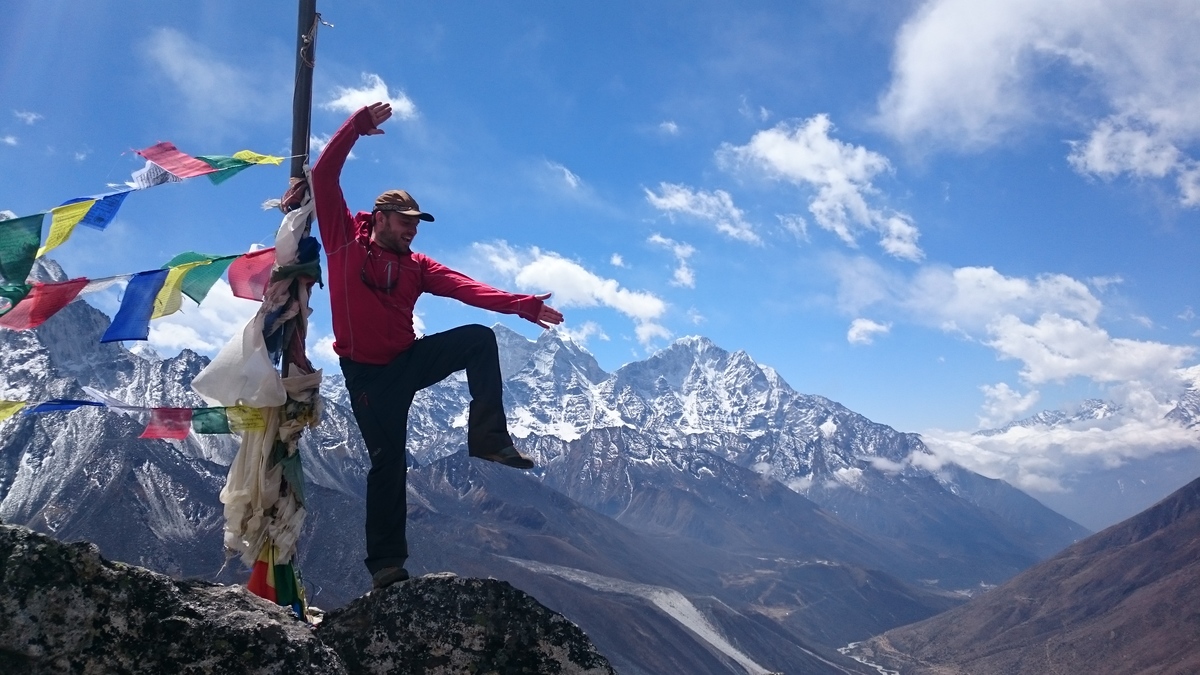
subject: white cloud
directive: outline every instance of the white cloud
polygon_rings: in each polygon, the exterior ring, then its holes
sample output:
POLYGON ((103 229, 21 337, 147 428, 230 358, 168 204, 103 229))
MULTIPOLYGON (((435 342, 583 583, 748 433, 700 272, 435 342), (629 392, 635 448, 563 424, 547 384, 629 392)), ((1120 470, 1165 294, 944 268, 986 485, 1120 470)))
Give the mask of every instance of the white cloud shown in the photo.
POLYGON ((1118 127, 1114 121, 1106 120, 1096 127, 1086 142, 1074 142, 1068 159, 1073 167, 1082 173, 1089 173, 1108 178, 1127 172, 1139 177, 1163 178, 1179 164, 1181 154, 1179 149, 1163 138, 1154 136, 1143 130, 1118 127))
POLYGON ((336 87, 332 99, 321 105, 325 109, 350 114, 355 112, 361 108, 376 102, 386 102, 391 104, 394 116, 401 120, 408 120, 417 117, 417 110, 413 101, 401 90, 389 93, 387 85, 379 75, 368 73, 362 73, 362 87, 336 87))
POLYGON ((907 215, 896 213, 888 213, 871 205, 867 198, 878 193, 872 182, 875 177, 891 168, 886 157, 860 146, 854 146, 831 137, 832 124, 828 116, 821 114, 795 124, 781 123, 770 129, 755 133, 746 146, 724 144, 718 152, 718 161, 728 168, 759 170, 771 178, 785 181, 816 191, 807 206, 820 227, 835 234, 848 245, 856 248, 858 237, 865 231, 872 231, 880 235, 880 243, 886 252, 897 258, 916 261, 924 255, 916 243, 920 233, 907 215))
POLYGON ((792 235, 799 241, 806 242, 810 241, 807 229, 807 223, 806 219, 799 215, 793 214, 776 214, 781 226, 784 230, 792 235))
POLYGON ((0 138, 0 142, 10 146, 14 146, 18 145, 18 140, 15 136, 7 135, 0 138))
POLYGON ((1120 413, 1109 418, 1053 427, 1041 426, 1015 426, 1000 434, 988 435, 932 430, 922 434, 923 440, 939 462, 952 462, 990 477, 1003 479, 1023 489, 1044 492, 1065 492, 1060 479, 1069 474, 1101 467, 1115 467, 1129 461, 1200 445, 1200 433, 1157 415, 1120 413))
POLYGON ((1040 399, 1040 393, 1034 390, 1022 395, 1005 383, 1000 383, 995 385, 981 385, 980 390, 984 393, 985 401, 982 414, 979 419, 980 428, 992 428, 1001 426, 1010 422, 1030 409, 1040 399))
POLYGON ((1181 201, 1188 205, 1200 205, 1200 195, 1193 194, 1195 162, 1180 150, 1200 138, 1200 70, 1191 65, 1200 62, 1200 16, 1191 0, 1057 0, 927 0, 901 29, 897 37, 892 82, 880 102, 880 121, 894 136, 913 143, 939 143, 962 149, 985 147, 1042 118, 1085 121, 1086 141, 1074 143, 1069 160, 1080 172, 1107 177, 1125 174, 1141 178, 1177 175, 1181 201), (1054 77, 1055 88, 1044 87, 1047 71, 1067 71, 1068 78, 1054 77), (1076 90, 1064 90, 1062 82, 1078 82, 1076 90))
POLYGON ((319 155, 328 144, 331 139, 331 134, 320 134, 322 135, 312 134, 309 140, 310 153, 314 155, 319 155))
POLYGON ((85 151, 76 151, 73 156, 76 161, 81 162, 87 159, 89 153, 85 151))
MULTIPOLYGON (((1019 379, 1032 390, 1022 394, 1005 385, 984 385, 981 424, 1001 424, 1032 407, 1039 398, 1033 387, 1083 380, 1105 391, 1104 395, 1122 405, 1128 429, 1159 429, 1161 419, 1181 394, 1197 352, 1196 348, 1113 336, 1099 324, 1104 307, 1083 282, 1055 273, 1032 278, 1008 277, 989 267, 951 268, 927 265, 909 277, 888 271, 865 257, 837 261, 833 268, 839 282, 838 299, 842 312, 860 315, 866 308, 874 312, 889 312, 921 324, 952 332, 994 350, 998 358, 1017 362, 1019 379)), ((1025 481, 1050 480, 1058 474, 1048 471, 1035 473, 1026 462, 1021 470, 1002 473, 1006 478, 1025 481)), ((959 437, 940 432, 952 448, 967 448, 959 437)), ((988 464, 983 459, 974 464, 963 464, 975 470, 988 464)), ((1179 435, 1163 431, 1161 435, 1176 442, 1179 435)))
POLYGON ((675 136, 679 134, 680 130, 678 125, 673 121, 665 121, 660 123, 658 127, 659 131, 666 135, 675 136))
POLYGON ((475 252, 492 269, 510 279, 519 289, 535 293, 552 292, 554 306, 564 309, 574 307, 609 307, 633 320, 639 341, 648 346, 655 338, 670 338, 671 332, 658 323, 667 309, 666 303, 651 293, 623 288, 616 280, 604 278, 588 270, 578 263, 551 252, 542 251, 535 247, 524 250, 515 249, 503 241, 489 243, 476 243, 473 247, 475 252))
POLYGON ((261 70, 241 66, 223 59, 204 44, 192 40, 179 31, 171 28, 161 28, 152 32, 142 46, 143 52, 153 67, 166 77, 182 100, 178 101, 176 107, 185 113, 193 123, 206 128, 215 129, 225 126, 228 122, 251 118, 260 120, 264 110, 275 109, 274 102, 281 99, 283 88, 264 75, 256 75, 261 70))
POLYGON ((307 349, 308 356, 315 364, 319 364, 319 367, 338 367, 340 356, 333 350, 333 344, 335 340, 334 336, 331 334, 324 335, 313 341, 314 334, 310 334, 307 349))
POLYGON ((729 193, 719 189, 711 193, 700 190, 694 190, 686 186, 664 182, 659 185, 660 195, 645 188, 646 198, 654 207, 671 215, 678 213, 694 217, 712 224, 721 233, 732 238, 750 243, 761 244, 761 240, 752 227, 745 219, 744 213, 735 206, 729 193))
POLYGON ((32 125, 44 118, 41 114, 35 112, 25 111, 18 111, 14 110, 14 116, 26 125, 32 125))
POLYGON ((237 298, 224 280, 218 280, 202 303, 198 306, 186 297, 181 311, 150 323, 149 344, 162 355, 174 354, 185 348, 213 357, 236 334, 240 332, 261 306, 259 302, 237 298))
POLYGON ((872 344, 876 335, 885 335, 891 330, 891 324, 883 324, 864 318, 857 318, 852 321, 847 334, 847 339, 849 343, 867 345, 872 344))
POLYGON ((614 253, 610 258, 610 265, 617 267, 626 267, 623 257, 619 253, 614 253))
POLYGON ((739 107, 739 113, 749 119, 761 122, 767 121, 771 116, 771 112, 766 108, 760 105, 756 109, 751 105, 746 97, 742 95, 739 107))
MULTIPOLYGON (((901 305, 914 312, 923 322, 949 329, 978 334, 999 317, 1010 315, 1017 317, 1036 317, 1046 313, 1055 313, 1076 318, 1089 323, 1095 322, 1103 306, 1082 282, 1062 274, 1045 274, 1032 279, 1004 276, 992 267, 972 267, 950 268, 939 266, 927 266, 920 269, 907 284, 898 285, 901 305)), ((899 283, 890 278, 887 283, 899 283)))
POLYGON ((610 339, 601 326, 595 322, 591 321, 585 321, 579 327, 574 329, 564 325, 555 329, 563 333, 574 342, 582 346, 586 346, 588 340, 593 336, 603 341, 607 341, 610 339))
POLYGON ((695 279, 694 272, 688 264, 688 258, 696 251, 692 246, 669 239, 658 234, 654 234, 646 240, 650 243, 668 248, 676 258, 677 266, 669 283, 674 286, 689 288, 695 288, 695 279))
POLYGON ((575 190, 579 189, 583 182, 581 178, 563 165, 558 163, 546 160, 546 164, 556 175, 560 176, 562 180, 570 189, 575 190))
POLYGON ((1112 337, 1101 327, 1048 312, 1031 324, 1011 315, 1001 316, 988 326, 990 338, 986 343, 998 352, 1001 357, 1016 359, 1022 362, 1021 378, 1030 383, 1061 382, 1074 377, 1086 377, 1097 383, 1150 382, 1162 388, 1178 382, 1177 370, 1196 353, 1191 347, 1112 337))
POLYGON ((1105 292, 1110 286, 1119 285, 1124 283, 1124 279, 1118 275, 1113 275, 1109 276, 1104 276, 1092 277, 1087 280, 1089 284, 1101 292, 1105 292))

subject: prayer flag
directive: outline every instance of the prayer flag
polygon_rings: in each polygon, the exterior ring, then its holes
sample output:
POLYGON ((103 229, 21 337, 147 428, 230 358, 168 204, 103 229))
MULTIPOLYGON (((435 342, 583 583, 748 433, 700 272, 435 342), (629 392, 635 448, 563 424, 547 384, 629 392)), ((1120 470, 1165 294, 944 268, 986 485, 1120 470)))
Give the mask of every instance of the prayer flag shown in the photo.
POLYGON ((254 565, 250 578, 247 583, 247 590, 259 596, 283 606, 290 606, 299 614, 303 616, 305 602, 297 580, 295 570, 291 563, 277 564, 278 549, 271 542, 267 540, 254 565))
POLYGON ((96 197, 94 203, 79 224, 103 230, 111 223, 124 200, 131 190, 124 190, 96 197))
POLYGON ((218 256, 193 252, 186 252, 176 256, 165 264, 163 268, 171 268, 198 261, 210 261, 209 265, 200 265, 193 268, 183 277, 182 292, 197 303, 201 303, 217 280, 224 274, 226 270, 237 256, 218 256))
POLYGON ((88 294, 105 290, 116 284, 122 283, 126 283, 132 279, 133 274, 125 274, 116 276, 90 280, 86 286, 80 291, 80 295, 88 294))
POLYGON ((0 273, 9 284, 24 284, 34 263, 41 240, 41 228, 45 213, 41 213, 16 219, 0 221, 0 273))
POLYGON ((283 161, 283 157, 264 155, 247 150, 242 150, 234 153, 233 158, 255 164, 265 164, 280 165, 283 161))
POLYGON ((134 172, 131 177, 133 179, 125 184, 135 189, 143 189, 170 182, 182 182, 183 179, 176 176, 151 161, 147 161, 143 168, 134 172))
POLYGON ((262 430, 266 428, 266 421, 261 409, 244 406, 234 406, 225 408, 230 432, 236 432, 252 430, 262 430))
POLYGON ((67 281, 45 284, 38 283, 33 285, 32 289, 28 295, 0 318, 0 326, 14 330, 28 330, 36 328, 72 301, 89 282, 85 277, 67 281))
POLYGON ((193 410, 191 424, 193 431, 199 434, 227 434, 231 432, 229 421, 225 408, 221 407, 199 408, 193 410))
POLYGON ((272 247, 248 253, 237 258, 230 266, 228 271, 229 281, 235 297, 262 301, 270 280, 271 273, 275 260, 275 249, 272 247))
POLYGON ((4 283, 0 285, 0 316, 7 313, 31 292, 33 286, 28 284, 12 284, 4 283))
POLYGON ((31 408, 27 408, 24 413, 25 415, 61 411, 71 411, 85 406, 102 407, 105 405, 94 401, 89 401, 65 399, 53 399, 38 404, 31 408))
POLYGON ((6 420, 14 415, 27 405, 26 402, 1 400, 0 403, 0 422, 6 420))
POLYGON ((245 169, 254 165, 252 162, 227 156, 197 156, 196 159, 204 162, 215 170, 211 173, 207 174, 210 181, 215 185, 220 184, 245 169))
POLYGON ((162 287, 156 296, 154 302, 154 308, 150 318, 154 319, 169 315, 179 311, 181 304, 181 289, 185 275, 198 266, 210 264, 208 261, 201 260, 187 263, 168 268, 168 273, 162 287))
POLYGON ((52 220, 46 243, 38 249, 36 256, 40 257, 65 242, 71 235, 75 227, 84 217, 96 202, 96 200, 85 200, 57 207, 51 210, 52 220))
POLYGON ((138 154, 175 176, 182 179, 211 173, 216 170, 207 164, 180 151, 171 142, 161 142, 139 151, 138 154))
POLYGON ((165 281, 169 271, 164 269, 136 273, 126 287, 120 308, 100 342, 111 342, 125 340, 146 340, 149 332, 149 322, 154 309, 154 300, 165 281))
POLYGON ((151 412, 151 417, 145 429, 139 437, 143 439, 186 439, 190 430, 194 411, 190 408, 153 408, 151 412))

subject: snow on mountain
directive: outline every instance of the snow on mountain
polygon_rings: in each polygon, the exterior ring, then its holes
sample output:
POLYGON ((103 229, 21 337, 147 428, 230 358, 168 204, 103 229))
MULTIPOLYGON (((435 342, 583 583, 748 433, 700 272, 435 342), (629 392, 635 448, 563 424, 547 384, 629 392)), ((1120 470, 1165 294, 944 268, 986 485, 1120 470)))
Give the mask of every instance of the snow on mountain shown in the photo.
POLYGON ((1015 428, 1031 428, 1060 426, 1091 422, 1110 418, 1121 412, 1121 406, 1113 402, 1100 399, 1086 399, 1075 410, 1070 412, 1061 410, 1045 410, 1023 419, 1012 422, 998 428, 977 431, 973 435, 982 436, 991 436, 1000 435, 1015 428))

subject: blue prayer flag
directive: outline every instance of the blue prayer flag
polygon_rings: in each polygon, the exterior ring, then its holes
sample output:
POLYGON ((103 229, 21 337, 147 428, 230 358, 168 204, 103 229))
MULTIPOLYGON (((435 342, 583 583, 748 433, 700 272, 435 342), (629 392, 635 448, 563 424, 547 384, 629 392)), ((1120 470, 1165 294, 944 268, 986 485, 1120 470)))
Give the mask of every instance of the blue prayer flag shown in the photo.
POLYGON ((96 200, 92 206, 78 224, 86 225, 97 229, 104 230, 114 218, 125 198, 133 190, 124 190, 103 195, 71 199, 63 203, 63 206, 92 199, 96 200))
POLYGON ((24 414, 33 414, 58 411, 67 411, 74 410, 80 407, 89 406, 104 407, 103 403, 91 401, 63 399, 54 399, 40 403, 35 406, 25 408, 24 414))
POLYGON ((100 341, 105 343, 126 340, 147 340, 149 331, 149 323, 153 312, 155 298, 162 287, 170 270, 163 269, 136 273, 130 281, 125 290, 119 310, 100 341))

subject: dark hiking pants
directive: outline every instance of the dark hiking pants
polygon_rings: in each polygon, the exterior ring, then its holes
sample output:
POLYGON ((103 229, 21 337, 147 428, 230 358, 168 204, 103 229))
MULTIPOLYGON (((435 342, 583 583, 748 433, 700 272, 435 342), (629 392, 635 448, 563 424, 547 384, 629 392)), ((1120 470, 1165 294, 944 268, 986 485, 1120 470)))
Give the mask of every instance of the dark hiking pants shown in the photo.
POLYGON ((440 382, 454 372, 465 369, 471 400, 468 417, 468 448, 471 455, 490 454, 512 444, 503 410, 502 383, 496 339, 492 329, 481 325, 469 325, 420 338, 407 350, 385 365, 364 364, 344 358, 340 360, 354 414, 370 456, 371 466, 367 479, 366 506, 366 567, 373 574, 383 568, 403 566, 408 555, 406 536, 406 443, 409 408, 416 392, 440 382))

